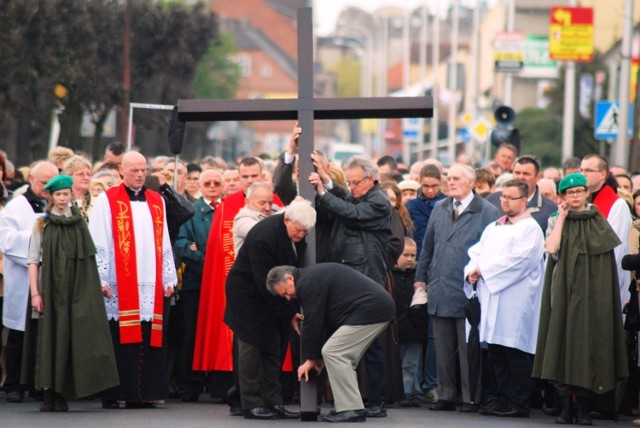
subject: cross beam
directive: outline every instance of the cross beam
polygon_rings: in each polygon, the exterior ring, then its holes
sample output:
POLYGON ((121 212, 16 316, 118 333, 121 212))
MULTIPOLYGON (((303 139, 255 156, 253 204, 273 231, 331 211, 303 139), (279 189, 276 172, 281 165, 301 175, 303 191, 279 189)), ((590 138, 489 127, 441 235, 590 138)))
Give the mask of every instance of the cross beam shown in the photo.
MULTIPOLYGON (((299 138, 300 176, 304 179, 299 181, 300 194, 306 199, 313 201, 315 197, 315 191, 306 178, 314 171, 310 157, 314 147, 313 119, 403 118, 432 117, 433 111, 433 103, 431 97, 388 97, 366 98, 314 98, 313 48, 312 8, 300 8, 297 15, 298 31, 298 98, 287 99, 235 100, 178 100, 178 119, 185 122, 192 121, 232 121, 269 120, 297 120, 303 131, 299 138)), ((316 420, 316 389, 315 382, 301 382, 301 408, 304 420, 316 420)), ((313 228, 307 238, 306 264, 315 264, 315 232, 313 228)))

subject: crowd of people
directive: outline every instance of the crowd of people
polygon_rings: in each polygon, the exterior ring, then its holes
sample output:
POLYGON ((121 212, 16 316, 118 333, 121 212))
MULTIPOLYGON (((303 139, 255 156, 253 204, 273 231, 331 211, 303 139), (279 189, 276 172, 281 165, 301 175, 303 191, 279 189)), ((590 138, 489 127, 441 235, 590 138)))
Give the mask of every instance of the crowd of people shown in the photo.
POLYGON ((228 404, 230 415, 259 420, 301 418, 301 413, 284 404, 300 402, 301 383, 314 382, 318 415, 323 401, 333 402, 334 410, 319 417, 326 422, 355 422, 387 416, 387 408, 426 407, 433 411, 458 411, 500 417, 529 418, 532 408, 540 408, 558 424, 591 425, 593 417, 615 417, 621 412, 639 415, 637 333, 640 329, 640 313, 635 271, 640 270, 640 175, 631 175, 599 154, 565 160, 560 168, 542 165, 536 156, 521 154, 508 143, 497 148, 493 160, 476 169, 464 154, 447 166, 432 158, 405 165, 388 155, 375 160, 357 156, 338 166, 317 149, 309 160, 299 160, 297 142, 302 129, 295 127, 285 151, 277 157, 245 157, 231 164, 212 156, 190 163, 165 156, 149 158, 116 142, 108 146, 104 158, 91 164, 86 155, 57 146, 47 158, 17 169, 0 151, 0 231, 2 318, 1 386, 11 404, 36 398, 43 412, 67 412, 70 400, 88 397, 99 399, 103 408, 153 408, 171 398, 194 403, 205 393, 228 404), (299 196, 300 182, 308 181, 316 194, 312 202, 299 196), (302 178, 297 164, 312 161, 314 173, 302 178), (307 234, 315 228, 315 249, 307 249, 307 234))

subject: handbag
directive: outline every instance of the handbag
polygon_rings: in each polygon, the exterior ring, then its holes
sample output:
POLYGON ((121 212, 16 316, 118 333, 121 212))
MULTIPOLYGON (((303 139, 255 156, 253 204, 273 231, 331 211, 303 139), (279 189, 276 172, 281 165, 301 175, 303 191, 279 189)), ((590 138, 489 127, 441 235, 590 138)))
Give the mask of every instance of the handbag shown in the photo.
POLYGON ((634 275, 631 281, 629 288, 630 294, 630 298, 629 302, 625 306, 623 312, 626 316, 625 317, 624 326, 624 330, 630 332, 635 332, 640 331, 640 304, 638 300, 638 282, 634 275))

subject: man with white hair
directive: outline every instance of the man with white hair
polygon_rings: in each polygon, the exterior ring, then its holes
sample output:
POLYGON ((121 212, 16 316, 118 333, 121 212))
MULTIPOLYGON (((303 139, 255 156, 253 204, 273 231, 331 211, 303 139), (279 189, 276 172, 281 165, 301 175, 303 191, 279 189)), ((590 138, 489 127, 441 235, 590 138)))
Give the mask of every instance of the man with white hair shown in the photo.
POLYGON ((20 388, 20 378, 23 340, 27 320, 26 317, 29 300, 29 286, 27 260, 30 239, 35 222, 45 212, 49 191, 44 189, 45 185, 59 173, 56 165, 47 161, 43 161, 36 164, 31 170, 29 176, 29 185, 23 195, 14 197, 0 213, 0 252, 4 253, 4 275, 7 279, 4 283, 3 318, 2 323, 8 330, 6 358, 7 375, 4 386, 8 393, 7 402, 23 402, 23 392, 20 388))
MULTIPOLYGON (((474 192, 475 174, 471 167, 461 164, 454 164, 449 169, 447 179, 449 190, 449 196, 436 204, 430 218, 418 264, 415 287, 425 289, 429 296, 429 313, 434 326, 437 369, 440 388, 438 402, 430 406, 430 410, 453 411, 456 407, 455 400, 457 395, 456 378, 456 350, 460 364, 460 376, 463 403, 461 412, 477 412, 480 395, 480 381, 475 391, 470 390, 470 380, 465 329, 465 315, 464 310, 468 300, 463 290, 464 278, 463 270, 469 260, 468 249, 478 241, 485 227, 499 217, 499 210, 474 192)), ((473 374, 479 378, 480 373, 473 374)))
MULTIPOLYGON (((342 263, 351 267, 364 274, 382 286, 386 285, 387 269, 387 254, 392 236, 391 221, 391 206, 387 196, 381 189, 377 181, 378 171, 374 163, 364 157, 352 157, 347 164, 346 171, 347 186, 352 193, 341 196, 325 191, 322 181, 317 173, 311 173, 310 181, 315 187, 318 196, 316 202, 320 215, 324 215, 333 223, 330 242, 330 261, 342 263)), ((365 353, 365 359, 369 384, 369 399, 366 415, 370 417, 385 417, 387 413, 384 404, 383 390, 385 381, 384 356, 380 343, 376 339, 365 353)), ((399 254, 393 257, 396 261, 399 254)))
POLYGON ((228 275, 225 287, 227 303, 223 320, 234 333, 238 343, 237 366, 243 415, 247 419, 296 419, 300 417, 300 412, 290 412, 284 407, 280 383, 280 372, 289 338, 290 324, 299 333, 298 321, 301 317, 294 306, 285 299, 271 295, 265 287, 267 275, 271 268, 282 265, 302 266, 306 247, 305 237, 316 221, 316 213, 309 201, 296 201, 285 208, 284 213, 271 216, 257 223, 249 232, 228 275))

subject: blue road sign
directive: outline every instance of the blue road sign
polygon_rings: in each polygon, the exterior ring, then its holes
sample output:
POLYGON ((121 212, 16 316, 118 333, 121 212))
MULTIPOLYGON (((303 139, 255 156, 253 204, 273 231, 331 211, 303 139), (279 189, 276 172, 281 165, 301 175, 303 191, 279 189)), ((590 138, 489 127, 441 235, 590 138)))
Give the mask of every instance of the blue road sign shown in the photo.
MULTIPOLYGON (((599 101, 596 103, 595 116, 594 133, 596 139, 613 139, 617 138, 619 131, 619 125, 618 121, 619 113, 619 102, 603 101, 599 101)), ((630 102, 629 106, 628 123, 628 137, 631 138, 633 134, 633 106, 630 102)))

